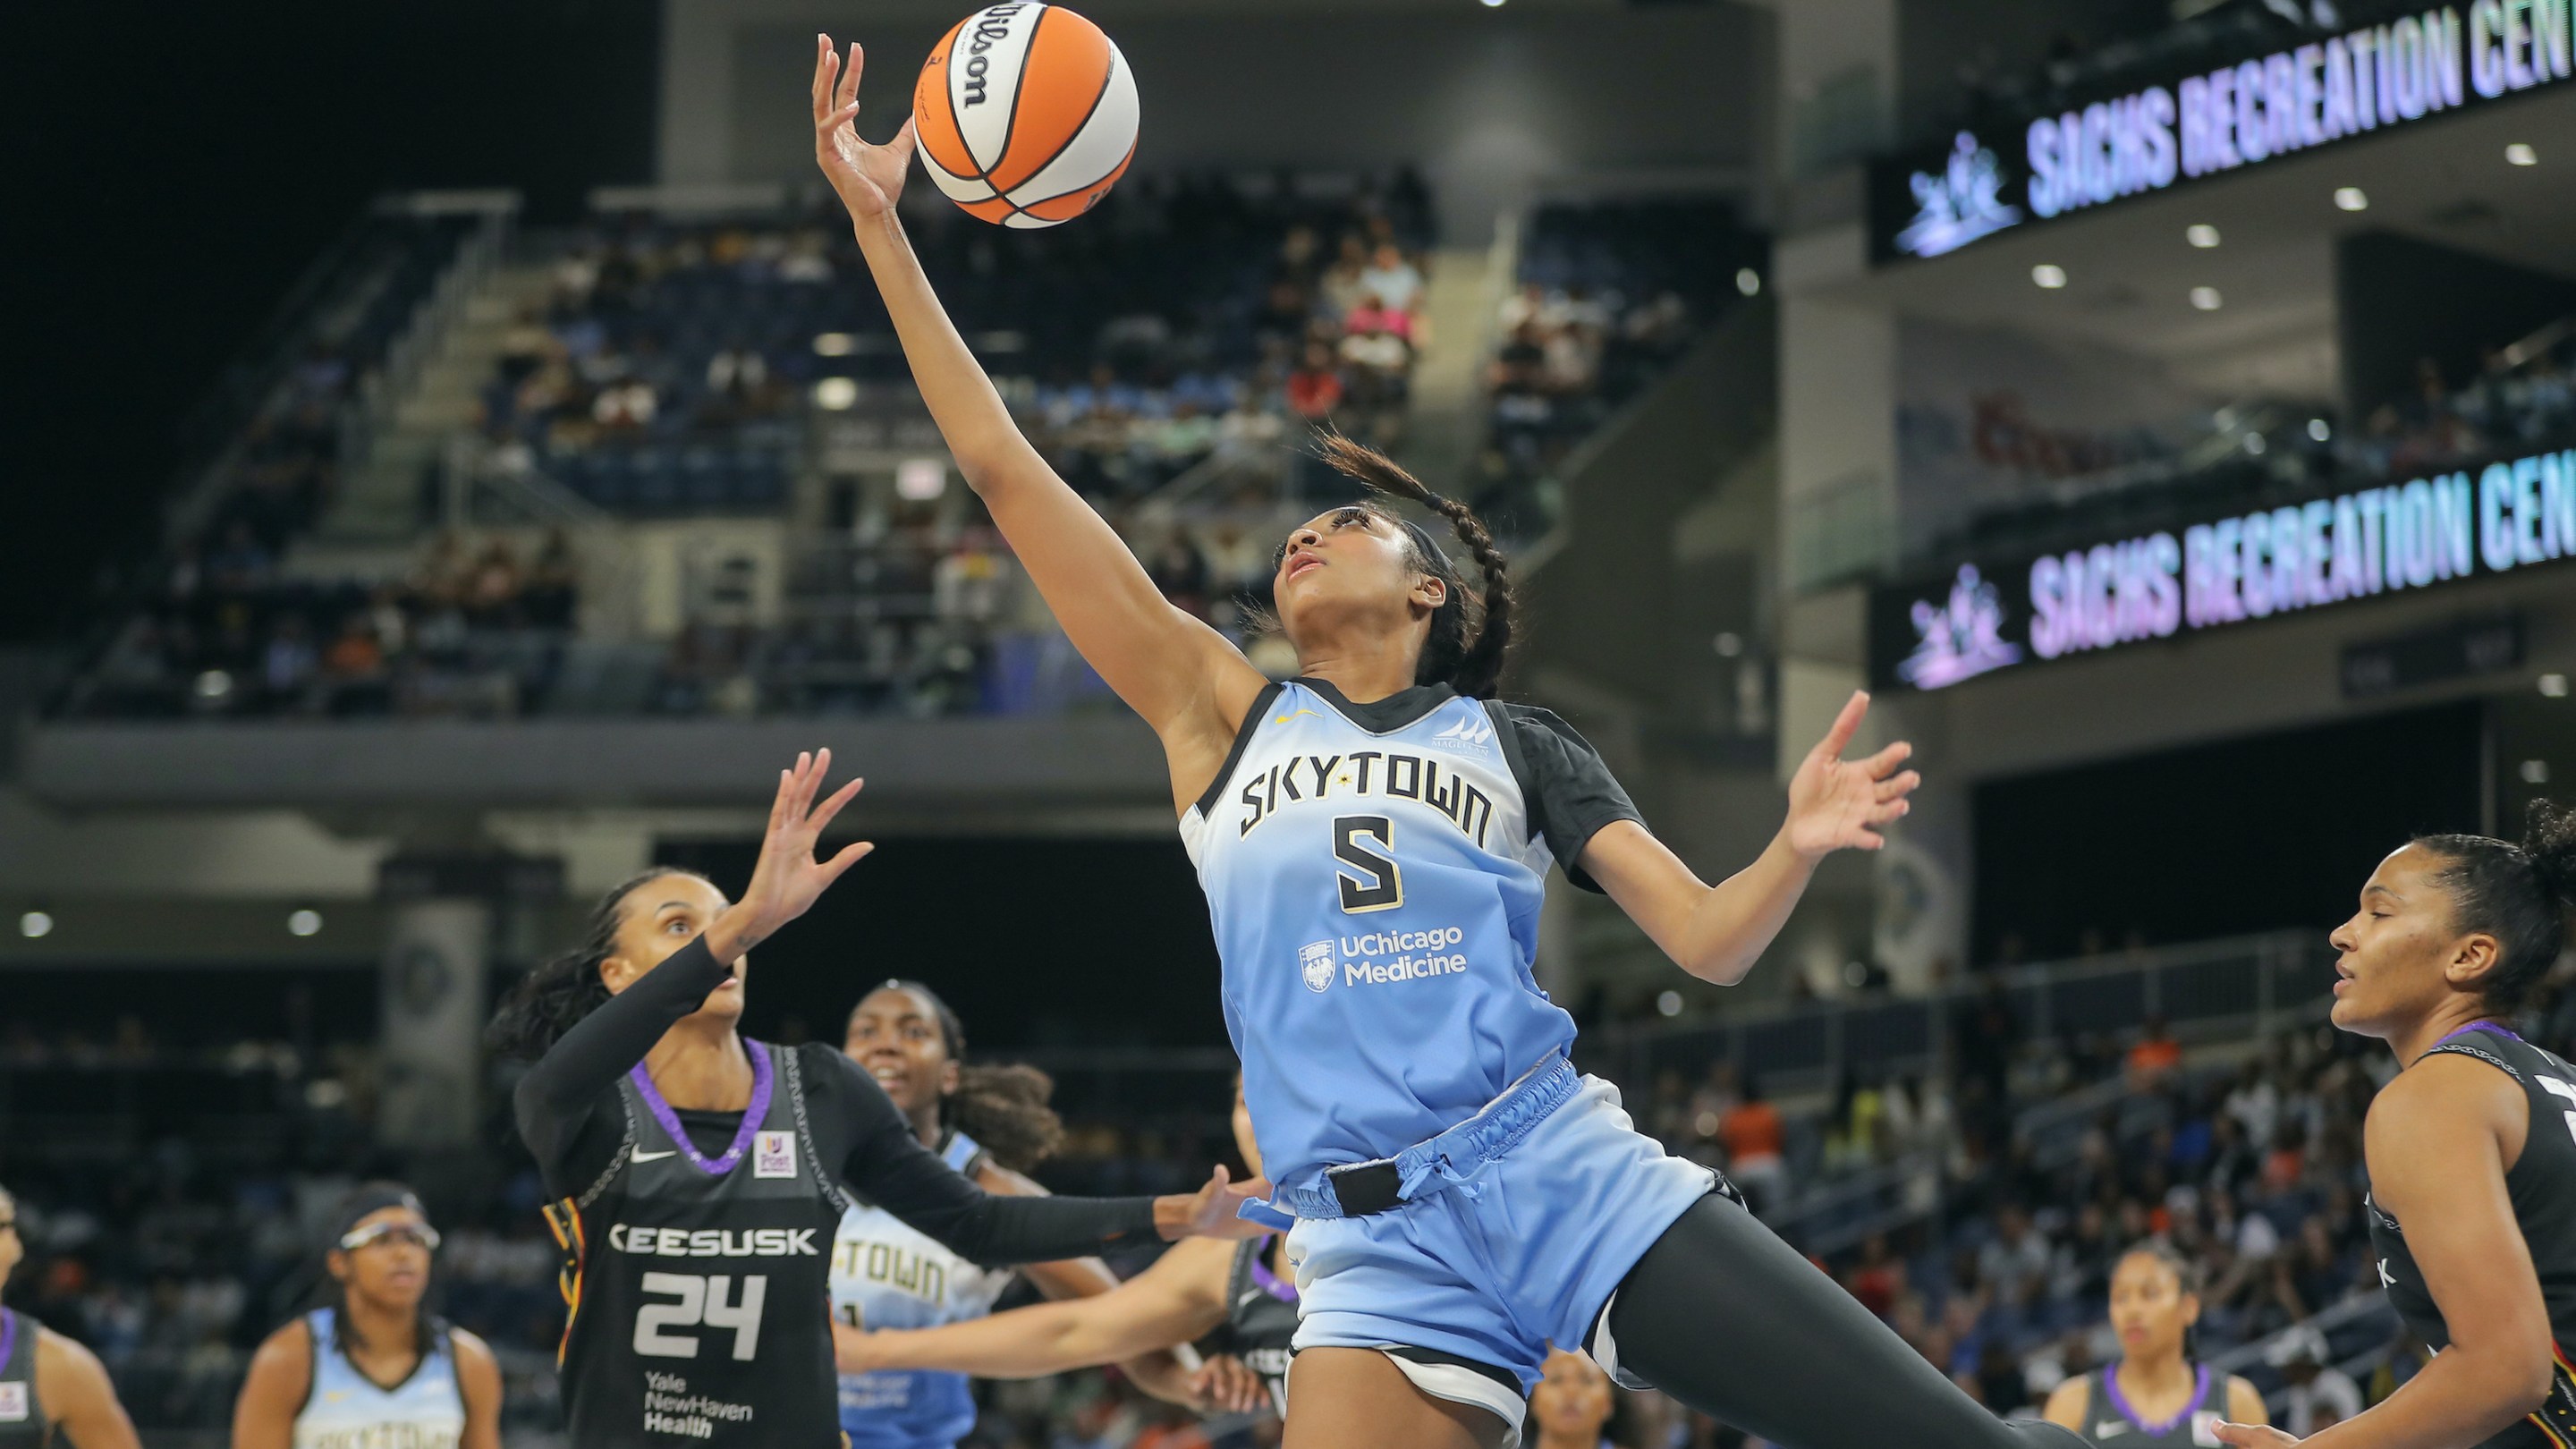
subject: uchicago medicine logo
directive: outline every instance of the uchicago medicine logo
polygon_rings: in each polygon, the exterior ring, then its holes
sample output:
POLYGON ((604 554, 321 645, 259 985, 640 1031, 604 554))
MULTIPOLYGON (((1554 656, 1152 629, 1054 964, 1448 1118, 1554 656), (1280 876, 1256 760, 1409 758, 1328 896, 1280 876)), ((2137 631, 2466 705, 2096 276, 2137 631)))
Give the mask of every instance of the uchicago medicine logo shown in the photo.
POLYGON ((1320 994, 1325 992, 1331 985, 1335 970, 1334 945, 1329 941, 1318 941, 1301 947, 1299 953, 1301 977, 1310 991, 1320 994))

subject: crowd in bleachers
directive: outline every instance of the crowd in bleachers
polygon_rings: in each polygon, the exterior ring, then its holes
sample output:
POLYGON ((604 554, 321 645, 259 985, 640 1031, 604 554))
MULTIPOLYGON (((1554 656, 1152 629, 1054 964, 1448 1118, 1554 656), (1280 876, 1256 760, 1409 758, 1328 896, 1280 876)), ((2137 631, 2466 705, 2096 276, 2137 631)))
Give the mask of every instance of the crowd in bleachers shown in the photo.
POLYGON ((2430 357, 2417 362, 2417 396, 2377 407, 2341 449, 2345 466, 2371 478, 2404 479, 2470 460, 2576 440, 2576 317, 2553 329, 2558 336, 2519 360, 2501 349, 2489 348, 2475 376, 2456 385, 2430 357))
POLYGON ((322 581, 284 576, 254 538, 241 537, 208 553, 184 548, 140 610, 128 618, 68 702, 73 713, 116 717, 368 716, 509 718, 539 704, 574 622, 579 586, 578 560, 567 536, 555 531, 526 556, 501 535, 472 541, 451 532, 432 536, 407 578, 388 582, 322 581))
MULTIPOLYGON (((924 192, 907 206, 912 239, 950 311, 1061 472, 1093 496, 1134 497, 1213 455, 1272 469, 1290 418, 1337 419, 1348 430, 1386 439, 1400 418, 1419 323, 1430 204, 1417 177, 1401 172, 1385 186, 1312 190, 1287 177, 1248 185, 1217 178, 1134 178, 1077 227, 1005 235, 924 192)), ((561 252, 548 301, 520 317, 484 399, 485 427, 506 466, 539 470, 605 506, 622 510, 767 509, 780 501, 808 396, 826 410, 848 407, 860 384, 902 377, 890 324, 846 226, 819 214, 687 222, 636 216, 606 217, 561 252)))
POLYGON ((1543 205, 1532 215, 1521 249, 1516 290, 1500 304, 1497 350, 1485 373, 1490 402, 1488 441, 1478 460, 1472 500, 1511 534, 1531 537, 1553 521, 1554 472, 1570 451, 1673 361, 1727 304, 1759 287, 1756 271, 1768 249, 1738 221, 1730 203, 1712 197, 1543 205))

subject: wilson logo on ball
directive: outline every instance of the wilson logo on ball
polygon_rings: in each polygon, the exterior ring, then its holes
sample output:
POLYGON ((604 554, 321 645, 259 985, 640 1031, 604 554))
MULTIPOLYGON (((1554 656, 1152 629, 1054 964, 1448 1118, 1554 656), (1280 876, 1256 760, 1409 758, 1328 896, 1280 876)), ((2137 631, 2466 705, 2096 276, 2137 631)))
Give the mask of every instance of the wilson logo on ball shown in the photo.
POLYGON ((1009 0, 967 16, 933 49, 916 86, 914 114, 921 156, 934 185, 967 212, 989 222, 1024 229, 1056 225, 1090 210, 1121 176, 1133 157, 1140 117, 1136 86, 1122 54, 1097 25, 1070 10, 1032 0, 1009 0))

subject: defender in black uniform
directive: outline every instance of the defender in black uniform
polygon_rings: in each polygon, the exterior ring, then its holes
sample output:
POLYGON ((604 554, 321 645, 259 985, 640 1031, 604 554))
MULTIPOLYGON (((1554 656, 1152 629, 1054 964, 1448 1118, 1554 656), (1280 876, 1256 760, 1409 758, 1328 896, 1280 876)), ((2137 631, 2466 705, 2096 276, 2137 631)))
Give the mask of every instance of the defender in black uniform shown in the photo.
POLYGON ((2189 1332, 2201 1312, 2197 1270, 2179 1251, 2151 1239, 2130 1248, 2113 1267, 2108 1302, 2110 1321, 2121 1343, 2121 1359, 2101 1370, 2066 1380, 2051 1393, 2042 1415, 2104 1449, 2148 1449, 2169 1445, 2214 1449, 2216 1424, 2229 1419, 2257 1425, 2269 1422, 2263 1399, 2246 1379, 2219 1373, 2189 1356, 2189 1332))
MULTIPOLYGON (((1265 1237, 1235 1244, 1196 1240, 1179 1243, 1138 1276, 1099 1296, 1041 1304, 926 1329, 870 1331, 835 1325, 837 1366, 846 1374, 901 1369, 958 1372, 991 1378, 1030 1378, 1123 1361, 1155 1350, 1202 1342, 1214 1356, 1193 1378, 1193 1408, 1284 1413, 1285 1385, 1299 1302, 1293 1268, 1286 1262, 1284 1237, 1265 1237)), ((1238 1079, 1232 1127, 1240 1154, 1255 1178, 1263 1169, 1238 1079)))
POLYGON ((812 855, 821 830, 858 789, 855 781, 816 805, 830 757, 825 751, 784 772, 759 862, 739 904, 687 871, 653 871, 612 893, 594 916, 586 947, 535 972, 502 1009, 493 1033, 504 1048, 544 1053, 516 1088, 517 1119, 556 1201, 546 1214, 566 1257, 562 1284, 571 1314, 559 1360, 571 1438, 578 1449, 677 1444, 823 1449, 840 1444, 827 1300, 828 1252, 850 1188, 963 1255, 989 1264, 1078 1257, 1124 1237, 1250 1233, 1221 1168, 1201 1194, 1127 1200, 988 1196, 922 1147, 880 1086, 828 1045, 782 1048, 740 1038, 744 952, 803 911, 870 848, 855 844, 824 863, 812 855))
MULTIPOLYGON (((2322 1449, 2416 1449, 2479 1443, 2487 1449, 2565 1449, 2576 1440, 2576 1382, 2564 1344, 2576 1343, 2576 1066, 2524 1041, 2503 1024, 2566 946, 2566 909, 2576 897, 2576 817, 2542 802, 2532 805, 2523 845, 2463 834, 2422 837, 2384 859, 2364 889, 2359 912, 2333 934, 2339 954, 2333 1021, 2342 1029, 2388 1041, 2404 1070, 2374 1099, 2365 1128, 2372 1244, 2392 1302, 2425 1342, 2442 1351, 2390 1399, 2307 1440, 2322 1449)), ((2277 1431, 2225 1424, 2222 1439, 2252 1449, 2295 1442, 2277 1431)))
MULTIPOLYGON (((68 1442, 72 1449, 139 1449, 139 1440, 100 1361, 81 1344, 45 1328, 34 1319, 0 1307, 0 1449, 43 1449, 68 1442)), ((17 1228, 17 1204, 5 1189, 0 1189, 0 1283, 4 1285, 25 1254, 17 1228)))

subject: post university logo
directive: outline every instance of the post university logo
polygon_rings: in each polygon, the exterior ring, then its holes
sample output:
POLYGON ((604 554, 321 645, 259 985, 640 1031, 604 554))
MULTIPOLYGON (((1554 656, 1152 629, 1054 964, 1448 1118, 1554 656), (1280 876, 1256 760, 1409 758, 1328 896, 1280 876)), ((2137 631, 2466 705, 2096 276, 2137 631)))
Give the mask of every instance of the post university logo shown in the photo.
POLYGON ((1334 944, 1329 941, 1319 941, 1302 946, 1299 951, 1299 962, 1302 979, 1309 990, 1319 994, 1324 993, 1332 983, 1335 972, 1334 944))

